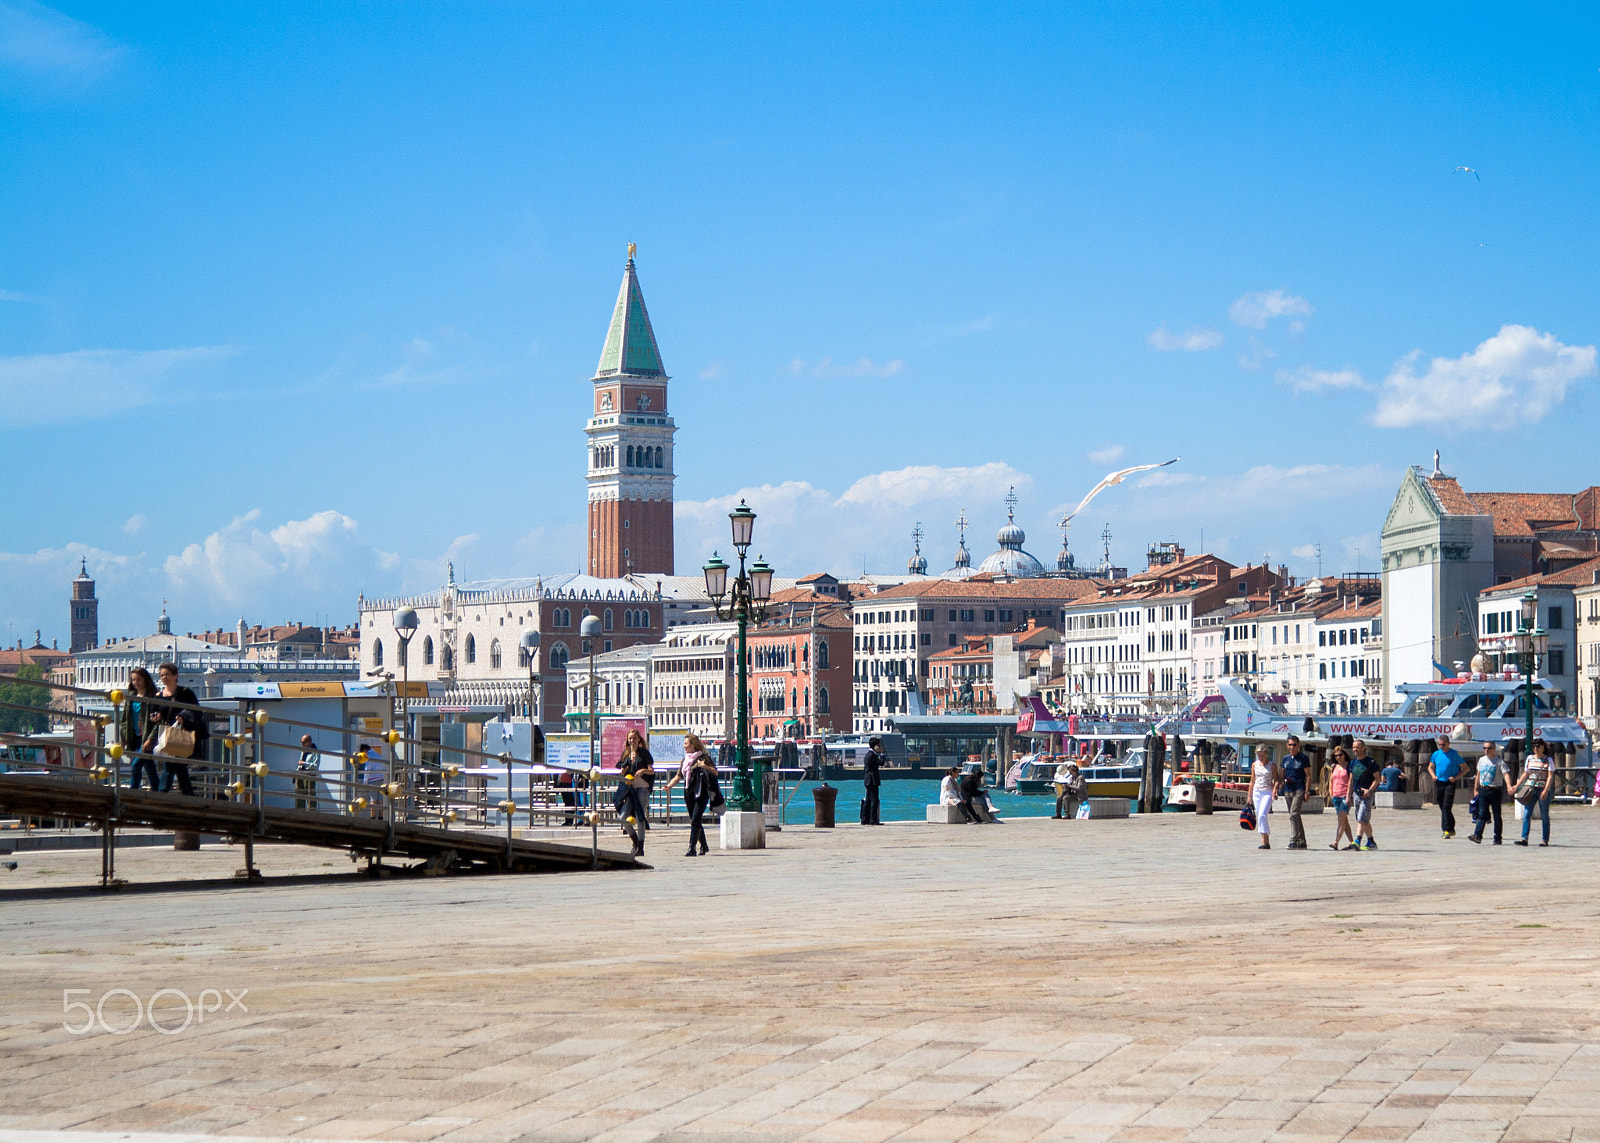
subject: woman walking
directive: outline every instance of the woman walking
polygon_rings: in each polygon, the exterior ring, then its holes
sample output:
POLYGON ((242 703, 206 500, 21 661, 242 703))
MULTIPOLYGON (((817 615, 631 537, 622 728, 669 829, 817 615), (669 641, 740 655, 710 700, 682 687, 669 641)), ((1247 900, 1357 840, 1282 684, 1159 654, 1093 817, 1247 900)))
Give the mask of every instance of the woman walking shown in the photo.
POLYGON ((1336 838, 1329 848, 1338 851, 1341 847, 1341 839, 1348 839, 1351 844, 1343 848, 1354 849, 1354 833, 1349 819, 1350 755, 1341 745, 1332 751, 1332 765, 1328 778, 1330 803, 1337 816, 1336 838))
POLYGON ((1264 745, 1256 746, 1256 756, 1252 766, 1251 798, 1257 821, 1257 830, 1261 839, 1258 849, 1270 850, 1270 815, 1282 778, 1278 767, 1272 759, 1270 748, 1264 745))
POLYGON ((679 771, 684 785, 684 800, 690 821, 690 841, 686 856, 706 855, 709 848, 704 826, 704 815, 714 799, 721 796, 715 765, 707 753, 701 740, 692 733, 684 737, 684 759, 679 771))
POLYGON ((151 792, 158 789, 156 762, 145 751, 144 743, 150 734, 150 721, 152 713, 152 700, 157 694, 155 683, 147 669, 141 666, 132 668, 129 675, 129 697, 123 712, 123 724, 121 728, 121 740, 125 747, 135 754, 129 783, 131 789, 141 789, 141 779, 147 774, 151 792))
POLYGON ((161 793, 170 792, 175 781, 181 794, 191 796, 195 794, 189 772, 189 760, 204 757, 208 734, 206 721, 198 711, 198 699, 191 689, 179 685, 178 668, 173 662, 159 664, 157 672, 161 688, 158 700, 152 703, 143 753, 162 755, 163 774, 161 793), (164 704, 159 698, 170 700, 164 704))
POLYGON ((1515 793, 1516 800, 1523 804, 1522 836, 1515 844, 1524 847, 1528 845, 1533 816, 1536 808, 1541 816, 1542 834, 1541 847, 1549 846, 1550 830, 1549 810, 1553 798, 1554 770, 1547 743, 1537 739, 1533 745, 1533 753, 1526 761, 1524 771, 1517 785, 1515 793))
POLYGON ((653 758, 638 730, 629 730, 618 765, 621 778, 614 802, 623 831, 630 836, 633 844, 633 856, 644 855, 644 833, 649 828, 648 817, 649 796, 655 781, 653 758))

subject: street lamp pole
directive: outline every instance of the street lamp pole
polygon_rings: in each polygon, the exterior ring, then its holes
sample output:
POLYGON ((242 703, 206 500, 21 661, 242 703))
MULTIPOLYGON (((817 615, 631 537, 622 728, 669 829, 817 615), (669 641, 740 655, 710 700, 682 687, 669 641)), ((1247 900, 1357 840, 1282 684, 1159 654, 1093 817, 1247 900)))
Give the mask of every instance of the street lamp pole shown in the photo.
POLYGON ((733 543, 738 555, 738 573, 731 586, 728 581, 729 568, 715 552, 703 569, 708 592, 718 619, 736 621, 737 688, 735 760, 736 772, 728 808, 733 811, 762 812, 760 766, 752 772, 750 759, 747 654, 747 626, 752 618, 759 623, 770 599, 773 571, 760 555, 747 572, 745 560, 752 538, 756 514, 742 501, 730 515, 733 543), (726 614, 723 605, 724 596, 727 600, 726 614))
POLYGON ((592 868, 598 869, 598 827, 599 813, 597 796, 601 772, 596 746, 597 740, 597 697, 595 657, 596 647, 601 630, 600 619, 593 615, 586 615, 581 619, 580 634, 588 646, 589 664, 588 684, 590 701, 589 730, 589 816, 591 827, 592 868))
MULTIPOLYGON (((522 636, 520 642, 521 647, 528 660, 529 675, 528 708, 528 716, 535 726, 542 722, 542 694, 538 685, 541 681, 537 671, 538 659, 541 637, 539 631, 526 631, 522 636)), ((530 745, 530 755, 533 749, 530 745)))
POLYGON ((1534 740, 1534 715, 1535 705, 1533 680, 1537 660, 1548 652, 1549 633, 1536 626, 1537 612, 1537 595, 1530 589, 1520 600, 1520 626, 1512 640, 1519 659, 1519 666, 1524 679, 1525 697, 1525 736, 1523 746, 1524 758, 1531 754, 1534 740))
POLYGON ((396 771, 397 755, 400 745, 404 745, 406 761, 409 765, 411 730, 409 723, 409 644, 420 625, 418 614, 413 608, 403 608, 395 615, 395 628, 401 642, 400 655, 402 678, 400 699, 401 711, 401 743, 390 742, 388 754, 388 811, 389 824, 392 832, 394 821, 396 795, 392 788, 396 782, 396 771))

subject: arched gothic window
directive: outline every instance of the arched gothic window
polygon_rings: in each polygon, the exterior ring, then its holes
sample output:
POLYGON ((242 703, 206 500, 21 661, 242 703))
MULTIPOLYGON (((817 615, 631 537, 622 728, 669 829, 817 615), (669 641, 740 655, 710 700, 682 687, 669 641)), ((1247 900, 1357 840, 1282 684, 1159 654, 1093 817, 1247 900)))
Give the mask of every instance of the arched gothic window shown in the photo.
POLYGON ((634 449, 631 445, 626 448, 626 467, 634 467, 634 449))
POLYGON ((659 446, 655 450, 655 454, 654 467, 659 468, 664 468, 664 448, 659 446))
POLYGON ((446 672, 450 672, 454 670, 454 654, 452 649, 447 645, 442 649, 441 664, 441 669, 446 672))
POLYGON ((494 670, 499 670, 502 666, 502 651, 500 642, 497 638, 492 641, 490 651, 490 667, 494 670))
POLYGON ((611 609, 605 609, 603 616, 603 629, 607 631, 613 630, 613 613, 611 609))
POLYGON ((375 639, 373 645, 373 663, 375 667, 381 667, 384 663, 384 654, 383 645, 381 639, 375 639))
POLYGON ((476 652, 475 637, 469 633, 465 645, 465 662, 472 665, 476 660, 476 652))
POLYGON ((817 669, 826 671, 829 667, 828 644, 825 640, 819 642, 817 646, 817 669))
POLYGON ((565 670, 569 661, 570 653, 565 643, 559 641, 552 646, 549 656, 550 670, 555 671, 565 670))
POLYGON ((431 665, 434 663, 435 653, 434 645, 431 636, 425 637, 423 648, 423 660, 425 665, 431 665))

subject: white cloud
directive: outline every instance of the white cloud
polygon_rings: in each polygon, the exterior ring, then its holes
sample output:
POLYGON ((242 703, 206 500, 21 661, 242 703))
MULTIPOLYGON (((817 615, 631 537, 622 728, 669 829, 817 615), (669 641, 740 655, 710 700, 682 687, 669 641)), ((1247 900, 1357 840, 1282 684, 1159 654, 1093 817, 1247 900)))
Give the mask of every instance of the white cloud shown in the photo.
POLYGON ((1298 559, 1307 561, 1316 559, 1318 556, 1318 546, 1314 544, 1305 544, 1291 550, 1291 555, 1298 559))
POLYGON ((835 364, 831 357, 823 357, 811 365, 797 356, 789 365, 789 372, 797 376, 806 375, 821 378, 839 378, 862 377, 887 378, 899 374, 903 367, 903 360, 896 358, 879 365, 867 357, 862 357, 850 364, 835 364))
POLYGON ((1172 332, 1164 324, 1148 334, 1147 343, 1158 351, 1202 351, 1215 348, 1224 343, 1224 335, 1217 331, 1192 326, 1181 334, 1172 332))
POLYGON ((1126 454, 1126 448, 1121 445, 1108 445, 1085 454, 1088 460, 1098 465, 1110 465, 1121 459, 1126 454))
POLYGON ((348 607, 358 591, 392 580, 400 561, 397 556, 378 550, 360 537, 356 520, 330 508, 302 520, 291 520, 265 531, 258 525, 259 509, 235 518, 228 526, 166 558, 164 569, 174 595, 191 597, 189 610, 198 612, 197 601, 213 606, 247 607, 254 613, 276 614, 281 608, 304 609, 306 598, 345 595, 341 608, 348 607))
POLYGON ((1569 346, 1528 326, 1507 324, 1470 352, 1456 358, 1433 358, 1423 372, 1417 372, 1422 350, 1416 350, 1398 361, 1384 382, 1373 420, 1378 427, 1397 428, 1431 425, 1460 429, 1486 428, 1501 430, 1541 421, 1563 402, 1576 382, 1596 372, 1596 346, 1569 346))
POLYGON ((97 594, 101 600, 101 636, 111 631, 109 609, 127 590, 135 589, 149 578, 142 557, 117 554, 75 541, 58 548, 46 548, 24 553, 0 552, 0 621, 5 628, 0 634, 24 638, 31 644, 34 630, 39 630, 46 646, 57 640, 63 647, 70 646, 70 619, 67 604, 71 581, 86 562, 88 572, 97 582, 97 594))
POLYGON ((122 530, 127 534, 132 535, 137 533, 144 528, 147 522, 147 518, 145 514, 141 513, 136 513, 127 520, 122 526, 122 530))
POLYGON ((680 567, 696 568, 715 550, 728 555, 728 514, 743 498, 758 515, 754 545, 786 578, 826 569, 842 575, 860 574, 864 562, 873 572, 903 570, 912 547, 909 531, 920 520, 928 534, 922 550, 939 571, 951 566, 956 546, 954 519, 964 509, 974 524, 967 543, 979 560, 993 547, 984 537, 1006 520, 1002 499, 1010 487, 1031 488, 1033 478, 1000 462, 965 468, 922 466, 862 476, 839 495, 803 480, 753 487, 703 501, 676 501, 675 522, 680 567))
POLYGON ((1372 387, 1356 371, 1349 369, 1335 371, 1317 370, 1306 365, 1292 372, 1282 369, 1277 372, 1277 380, 1281 383, 1290 385, 1295 393, 1317 393, 1330 390, 1349 389, 1368 389, 1372 387))
POLYGON ((1231 305, 1228 312, 1230 320, 1238 325, 1263 330, 1273 318, 1297 315, 1309 316, 1314 313, 1314 308, 1305 298, 1289 294, 1280 288, 1272 291, 1259 291, 1244 294, 1231 305))
POLYGON ((102 74, 126 51, 95 27, 28 0, 10 0, 0 4, 0 65, 40 76, 70 79, 89 79, 102 74))
POLYGON ((720 377, 724 371, 724 365, 720 360, 713 362, 700 372, 700 378, 704 380, 714 380, 720 377))
POLYGON ((106 416, 167 399, 181 370, 215 364, 236 354, 234 347, 214 346, 151 351, 81 350, 57 354, 0 357, 0 428, 106 416))
POLYGON ((966 496, 973 499, 1002 496, 1013 486, 1025 489, 1031 485, 1032 478, 1000 462, 992 462, 978 467, 913 466, 898 470, 875 474, 858 479, 837 500, 839 506, 851 504, 883 504, 905 507, 933 500, 966 496))

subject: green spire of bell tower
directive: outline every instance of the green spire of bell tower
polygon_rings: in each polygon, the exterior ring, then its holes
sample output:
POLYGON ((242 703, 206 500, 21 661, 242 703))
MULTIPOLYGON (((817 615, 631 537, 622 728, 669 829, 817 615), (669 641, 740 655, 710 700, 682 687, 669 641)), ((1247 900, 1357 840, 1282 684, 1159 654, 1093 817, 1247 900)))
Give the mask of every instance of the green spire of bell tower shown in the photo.
POLYGON ((665 371, 639 285, 634 260, 635 246, 630 242, 628 261, 603 350, 595 376, 622 374, 666 377, 665 371))

